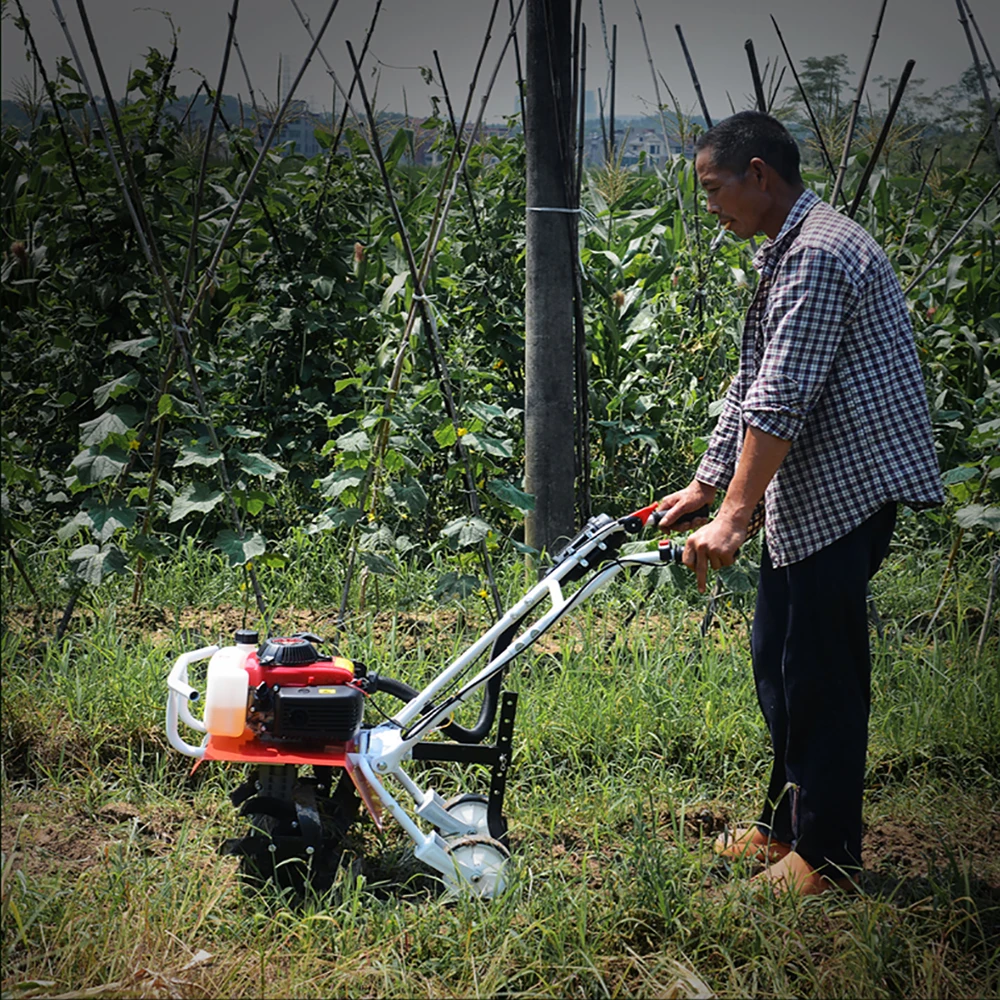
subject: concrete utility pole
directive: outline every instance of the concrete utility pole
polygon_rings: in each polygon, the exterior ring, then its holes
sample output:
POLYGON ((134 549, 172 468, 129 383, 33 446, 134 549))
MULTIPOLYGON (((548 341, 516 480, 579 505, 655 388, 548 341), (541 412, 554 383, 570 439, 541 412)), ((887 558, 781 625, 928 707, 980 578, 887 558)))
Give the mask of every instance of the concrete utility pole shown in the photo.
POLYGON ((535 495, 535 507, 526 520, 526 543, 536 548, 552 550, 561 538, 574 534, 574 372, 573 277, 568 232, 572 219, 567 213, 538 210, 567 207, 567 168, 572 149, 571 66, 571 0, 526 0, 525 131, 526 144, 527 202, 526 236, 525 489, 535 495))

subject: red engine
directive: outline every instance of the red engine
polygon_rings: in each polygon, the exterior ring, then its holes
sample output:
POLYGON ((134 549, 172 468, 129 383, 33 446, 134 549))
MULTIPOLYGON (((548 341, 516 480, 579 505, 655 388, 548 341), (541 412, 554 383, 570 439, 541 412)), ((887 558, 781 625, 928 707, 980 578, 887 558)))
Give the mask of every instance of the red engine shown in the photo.
POLYGON ((250 678, 251 695, 248 726, 261 740, 320 745, 351 742, 360 729, 363 717, 364 695, 358 683, 362 672, 354 662, 342 657, 319 654, 314 644, 323 642, 318 637, 305 633, 300 635, 266 639, 256 652, 250 653, 245 664, 250 678))

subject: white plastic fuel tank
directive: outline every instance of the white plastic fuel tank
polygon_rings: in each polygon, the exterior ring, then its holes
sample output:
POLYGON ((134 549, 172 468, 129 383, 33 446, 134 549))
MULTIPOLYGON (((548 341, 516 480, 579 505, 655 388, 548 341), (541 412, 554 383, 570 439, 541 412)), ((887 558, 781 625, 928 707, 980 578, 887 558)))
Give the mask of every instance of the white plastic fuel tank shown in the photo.
POLYGON ((243 734, 246 724, 247 708, 249 693, 249 676, 245 668, 248 655, 256 649, 257 634, 241 630, 236 633, 237 644, 221 648, 212 655, 208 665, 204 720, 208 733, 215 736, 239 737, 243 734))

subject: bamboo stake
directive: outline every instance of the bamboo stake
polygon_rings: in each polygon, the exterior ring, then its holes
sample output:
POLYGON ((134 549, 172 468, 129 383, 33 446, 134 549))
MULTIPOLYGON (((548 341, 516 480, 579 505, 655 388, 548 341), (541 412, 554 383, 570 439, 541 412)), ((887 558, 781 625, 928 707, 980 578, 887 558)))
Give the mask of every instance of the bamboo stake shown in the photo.
POLYGON ((1000 190, 1000 181, 997 181, 986 195, 967 218, 953 236, 913 280, 904 288, 904 294, 908 294, 912 289, 938 262, 951 248, 963 234, 979 212, 1000 190))
POLYGON ((777 96, 780 92, 781 86, 787 67, 782 67, 779 74, 777 76, 777 80, 773 87, 768 100, 767 111, 770 114, 777 96))
MULTIPOLYGON (((276 224, 262 195, 256 193, 255 198, 266 221, 269 232, 280 252, 284 252, 284 247, 276 224)), ((235 150, 245 171, 249 172, 253 168, 242 148, 236 143, 231 147, 235 150)), ((220 106, 219 111, 219 118, 227 134, 231 135, 232 129, 220 106)))
POLYGON ((598 0, 598 6, 607 66, 607 70, 604 91, 607 97, 610 82, 610 70, 613 60, 609 42, 603 0, 598 0))
POLYGON ((709 114, 705 100, 698 77, 681 28, 680 24, 675 24, 675 29, 681 44, 684 55, 701 108, 706 124, 709 129, 713 127, 711 116, 709 114))
MULTIPOLYGON (((347 46, 358 83, 358 90, 365 109, 372 137, 372 147, 414 285, 413 297, 419 301, 425 327, 430 335, 429 339, 446 409, 456 433, 455 446, 465 471, 468 499, 473 517, 481 517, 478 492, 468 453, 459 433, 459 417, 454 400, 446 357, 440 339, 434 315, 424 290, 417 263, 408 234, 385 163, 377 133, 377 125, 373 109, 369 101, 353 47, 348 40, 347 46)), ((503 609, 496 583, 486 540, 481 541, 481 552, 498 618, 502 615, 503 609)))
MULTIPOLYGON (((770 16, 787 60, 788 66, 791 70, 799 92, 807 111, 824 159, 830 172, 832 179, 836 179, 837 172, 834 166, 831 155, 827 147, 817 119, 795 66, 777 22, 773 16, 770 16)), ((846 198, 842 198, 845 208, 847 207, 846 198)), ((831 198, 831 203, 836 199, 831 198)))
POLYGON ((991 68, 993 75, 1000 87, 1000 72, 994 62, 981 31, 975 18, 968 0, 964 0, 965 9, 972 25, 975 30, 984 54, 991 68))
POLYGON ((855 197, 848 212, 849 218, 854 218, 860 205, 868 182, 874 170, 875 166, 898 110, 902 97, 915 64, 915 60, 909 59, 905 65, 890 107, 874 148, 859 182, 855 197))
MULTIPOLYGON (((577 120, 578 94, 580 67, 580 52, 582 21, 582 0, 575 0, 573 19, 573 33, 570 80, 570 98, 568 102, 571 126, 568 131, 568 137, 572 145, 573 142, 573 129, 577 120)), ((569 169, 570 186, 575 187, 575 158, 571 158, 569 169)))
MULTIPOLYGON (((449 91, 443 73, 438 51, 434 49, 433 54, 447 109, 456 145, 461 148, 462 137, 458 134, 456 121, 449 91)), ((462 175, 476 234, 481 240, 482 232, 478 212, 470 180, 467 171, 463 171, 462 175)))
POLYGON ((617 45, 617 25, 612 25, 612 40, 610 72, 609 116, 610 149, 612 162, 616 161, 615 113, 616 79, 617 45))
POLYGON ((31 29, 30 22, 24 12, 21 0, 15 0, 20 14, 24 32, 29 42, 38 69, 51 102, 66 154, 68 166, 84 212, 84 216, 92 237, 95 233, 93 222, 83 186, 77 168, 76 160, 59 107, 59 103, 55 89, 49 78, 42 61, 31 29))
POLYGON ((219 104, 222 98, 229 60, 233 44, 235 28, 240 0, 233 0, 232 8, 229 15, 229 24, 218 85, 214 97, 208 126, 206 131, 199 172, 192 205, 192 222, 184 270, 178 298, 180 302, 184 301, 196 254, 201 200, 204 192, 216 120, 219 113, 219 104))
MULTIPOLYGON (((932 237, 928 239, 924 251, 915 267, 920 268, 932 252, 936 242, 950 218, 957 204, 961 193, 961 189, 956 189, 945 211, 938 220, 938 224, 932 237)), ((968 175, 972 170, 990 135, 991 129, 989 125, 982 134, 965 168, 958 176, 968 175)))
MULTIPOLYGON (((666 157, 671 155, 669 139, 663 111, 663 105, 657 76, 638 0, 633 0, 648 63, 653 81, 666 157)), ((687 236, 687 224, 682 193, 678 184, 676 189, 679 212, 680 212, 682 230, 687 236)))
POLYGON ((189 311, 185 326, 190 326, 209 288, 214 285, 216 270, 229 238, 277 133, 282 126, 283 120, 293 96, 315 53, 340 0, 331 0, 329 8, 309 50, 273 121, 254 165, 235 203, 230 217, 219 239, 214 253, 207 266, 195 300, 189 311))
POLYGON ((898 249, 902 250, 905 245, 912 223, 919 208, 921 197, 925 187, 935 159, 941 150, 941 146, 937 145, 934 150, 924 173, 917 193, 913 202, 913 207, 908 218, 898 249))
MULTIPOLYGON (((442 181, 431 224, 431 235, 426 244, 420 270, 421 282, 425 282, 437 240, 440 236, 457 186, 458 175, 451 172, 457 153, 457 145, 452 150, 442 177, 442 181), (445 197, 450 177, 452 181, 451 192, 445 197)), ((417 302, 412 301, 388 388, 390 400, 398 389, 402 373, 402 368, 417 313, 417 302)), ((474 91, 489 42, 499 0, 494 0, 485 38, 475 67, 458 133, 464 133, 474 95, 474 91)), ((519 5, 488 87, 473 134, 478 132, 485 109, 485 102, 491 90, 511 38, 516 33, 516 20, 526 0, 520 0, 519 5)), ((351 103, 348 95, 323 52, 319 49, 319 54, 334 84, 344 97, 346 104, 355 120, 361 121, 351 103)), ((312 37, 312 31, 296 0, 290 0, 308 34, 312 37)), ((459 169, 463 170, 472 145, 467 143, 459 169)), ((372 145, 366 136, 366 141, 375 156, 372 145)))
MULTIPOLYGON (((457 146, 453 148, 442 178, 442 187, 436 204, 430 235, 425 245, 424 255, 419 274, 421 288, 425 282, 437 243, 442 235, 457 188, 459 174, 465 167, 473 144, 467 143, 457 171, 450 170, 456 156, 457 146), (451 178, 451 187, 447 189, 449 174, 451 178)), ((412 297, 404 331, 391 374, 382 413, 386 417, 391 413, 393 401, 401 383, 403 364, 418 310, 419 300, 412 297)), ((478 133, 485 111, 486 105, 512 38, 516 37, 517 23, 526 0, 520 0, 511 20, 508 33, 483 96, 473 133, 478 133)), ((375 460, 369 464, 365 477, 359 487, 360 503, 362 507, 372 487, 388 437, 388 423, 384 420, 375 447, 375 460)), ((495 0, 484 40, 473 74, 459 131, 464 132, 483 60, 488 46, 499 1, 495 0)), ((355 561, 353 548, 348 566, 338 620, 338 628, 343 624, 355 561)), ((323 53, 318 51, 334 84, 350 107, 350 99, 323 53)), ((291 0, 307 32, 312 37, 311 28, 298 7, 296 0, 291 0)), ((361 120, 351 106, 350 111, 356 120, 361 120)), ((369 147, 375 156, 372 142, 366 137, 369 147)))
POLYGON ((965 13, 964 0, 956 0, 959 16, 959 20, 963 27, 971 53, 990 122, 995 145, 998 163, 1000 163, 1000 132, 998 128, 990 92, 965 13))
MULTIPOLYGON (((158 267, 158 258, 154 257, 146 237, 146 228, 140 220, 138 211, 122 173, 111 142, 109 130, 105 127, 91 87, 58 0, 52 0, 57 19, 69 44, 72 56, 82 83, 87 93, 91 110, 96 122, 100 125, 100 131, 117 181, 123 193, 128 211, 144 254, 159 277, 164 278, 162 267, 158 267)), ((101 64, 97 63, 111 111, 115 108, 101 64)), ((169 288, 165 288, 165 295, 172 300, 169 288)))
MULTIPOLYGON (((522 116, 522 125, 523 123, 523 109, 524 81, 523 77, 519 43, 516 32, 514 33, 513 41, 519 101, 519 112, 522 116)), ((515 19, 514 4, 513 0, 508 0, 509 5, 510 23, 514 23, 515 19)))
POLYGON ((233 41, 248 89, 255 118, 255 126, 254 130, 260 137, 261 123, 262 119, 257 102, 255 93, 249 73, 239 45, 237 36, 234 33, 233 41))
POLYGON ((608 144, 608 138, 606 129, 604 107, 604 102, 601 88, 597 87, 597 92, 599 108, 599 113, 602 136, 602 143, 605 163, 610 162, 610 154, 608 144))
POLYGON ((842 189, 850 154, 850 149, 856 124, 858 113, 863 95, 872 58, 879 38, 881 26, 888 0, 882 0, 881 6, 864 67, 860 76, 857 90, 853 104, 843 148, 841 160, 830 201, 835 203, 842 189))
MULTIPOLYGON (((318 226, 328 189, 333 166, 341 137, 345 127, 349 106, 349 100, 353 96, 357 78, 353 76, 348 92, 348 99, 345 103, 335 132, 331 143, 323 178, 320 195, 318 199, 314 219, 314 226, 318 226)), ((365 37, 359 57, 359 64, 363 64, 382 5, 383 0, 377 0, 365 37)), ((333 93, 335 103, 337 88, 335 85, 333 93)))
POLYGON ((208 90, 206 81, 202 79, 191 98, 186 108, 184 113, 178 121, 178 126, 184 126, 203 88, 208 90))
POLYGON ((745 49, 748 58, 757 104, 757 109, 763 113, 767 113, 768 103, 766 99, 758 65, 752 40, 748 38, 745 43, 745 49))
MULTIPOLYGON (((186 370, 213 445, 219 453, 223 453, 212 422, 208 405, 198 381, 188 340, 189 322, 181 322, 179 307, 167 279, 140 202, 134 202, 124 179, 84 70, 58 1, 52 0, 57 16, 71 49, 77 68, 88 94, 95 118, 100 125, 112 164, 147 261, 160 279, 167 309, 173 326, 176 344, 185 362, 186 370)), ((111 116, 121 148, 128 149, 124 136, 83 1, 76 1, 102 83, 111 116)), ((218 462, 218 473, 238 537, 243 540, 245 535, 224 460, 218 462)), ((251 567, 248 574, 253 583, 258 609, 266 617, 266 605, 255 570, 251 567)), ((133 188, 138 191, 130 161, 126 156, 125 163, 133 188)), ((236 208, 241 208, 249 189, 245 186, 236 208)), ((334 0, 323 26, 325 28, 338 2, 334 0)), ((211 282, 212 275, 206 275, 201 295, 211 282)), ((190 313, 193 319, 201 299, 200 295, 190 313)), ((258 159, 255 169, 259 167, 269 142, 258 159)), ((226 239, 228 231, 223 236, 216 262, 226 239)), ((230 229, 236 219, 230 218, 230 229)), ((303 66, 296 84, 305 70, 303 66)), ((273 139, 273 126, 269 138, 273 139)), ((252 183, 252 176, 246 184, 252 183)))

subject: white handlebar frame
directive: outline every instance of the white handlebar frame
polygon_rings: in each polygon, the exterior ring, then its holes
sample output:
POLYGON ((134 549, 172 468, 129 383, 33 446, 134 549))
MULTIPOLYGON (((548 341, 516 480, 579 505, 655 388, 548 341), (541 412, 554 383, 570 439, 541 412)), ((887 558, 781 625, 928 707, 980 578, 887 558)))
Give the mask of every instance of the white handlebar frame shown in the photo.
POLYGON ((168 675, 167 681, 168 693, 166 712, 166 730, 168 739, 172 747, 185 755, 201 759, 205 752, 205 740, 199 746, 187 742, 180 736, 178 721, 183 721, 186 726, 202 734, 206 734, 205 724, 190 712, 190 702, 200 700, 200 692, 190 685, 187 672, 190 664, 208 658, 218 651, 219 646, 213 645, 182 654, 176 660, 168 675))

